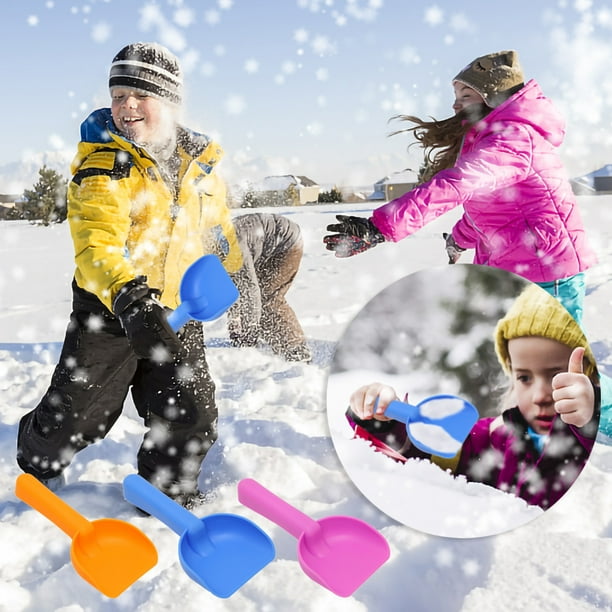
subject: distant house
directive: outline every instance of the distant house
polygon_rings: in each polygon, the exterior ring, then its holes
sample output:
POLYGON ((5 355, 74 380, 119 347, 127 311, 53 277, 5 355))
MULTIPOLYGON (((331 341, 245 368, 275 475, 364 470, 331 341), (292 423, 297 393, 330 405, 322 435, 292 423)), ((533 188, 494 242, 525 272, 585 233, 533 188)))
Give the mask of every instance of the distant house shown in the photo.
POLYGON ((385 177, 374 184, 374 190, 367 200, 382 200, 389 201, 397 198, 414 188, 417 183, 417 176, 415 172, 411 170, 404 170, 385 177))
POLYGON ((269 176, 265 178, 257 185, 253 186, 253 194, 259 206, 280 206, 303 205, 317 202, 321 188, 318 184, 311 179, 305 176, 289 175, 281 175, 279 176, 269 176))
POLYGON ((576 178, 571 180, 573 192, 578 195, 593 194, 612 193, 612 164, 608 164, 588 174, 576 178))
POLYGON ((20 213, 21 203, 23 198, 22 194, 0 194, 0 219, 14 218, 16 214, 20 213))
POLYGON ((381 179, 373 185, 374 191, 368 196, 367 200, 385 200, 385 189, 384 184, 390 177, 386 176, 382 179, 381 179))

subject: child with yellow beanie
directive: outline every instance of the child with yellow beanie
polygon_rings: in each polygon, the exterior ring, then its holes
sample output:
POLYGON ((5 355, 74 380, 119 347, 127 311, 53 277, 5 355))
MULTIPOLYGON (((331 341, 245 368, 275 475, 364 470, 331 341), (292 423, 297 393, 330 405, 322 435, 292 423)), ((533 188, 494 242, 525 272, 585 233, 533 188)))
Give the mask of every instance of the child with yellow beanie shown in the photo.
MULTIPOLYGON (((458 456, 448 465, 471 481, 480 482, 517 495, 533 505, 548 508, 564 495, 583 468, 590 454, 598 429, 600 400, 598 372, 594 356, 580 327, 564 307, 544 290, 532 283, 519 295, 507 313, 497 324, 494 336, 496 352, 503 369, 509 374, 511 383, 507 398, 508 406, 499 416, 479 419, 472 429, 458 456)), ((423 453, 405 443, 405 426, 386 417, 384 413, 390 402, 399 399, 393 389, 380 383, 371 383, 360 388, 352 394, 347 418, 384 442, 392 438, 404 457, 425 457, 423 453)))
POLYGON ((594 356, 579 325, 561 304, 541 288, 531 285, 520 294, 506 315, 498 323, 495 333, 495 347, 500 363, 511 379, 510 406, 500 416, 479 419, 463 445, 456 473, 465 474, 469 480, 481 482, 515 494, 531 504, 548 508, 564 495, 583 468, 590 454, 598 430, 600 401, 598 372, 594 356))

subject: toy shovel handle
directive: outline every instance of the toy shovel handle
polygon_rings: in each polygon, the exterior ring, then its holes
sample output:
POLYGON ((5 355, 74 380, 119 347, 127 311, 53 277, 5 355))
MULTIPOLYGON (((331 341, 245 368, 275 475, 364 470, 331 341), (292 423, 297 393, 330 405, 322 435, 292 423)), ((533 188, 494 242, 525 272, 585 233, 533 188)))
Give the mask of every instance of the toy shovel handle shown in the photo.
POLYGON ((419 411, 418 407, 398 400, 390 402, 384 412, 385 416, 401 422, 407 424, 416 420, 419 418, 419 411))
POLYGON ((193 514, 174 501, 142 477, 136 474, 130 474, 123 479, 123 489, 124 497, 127 501, 160 520, 180 536, 187 531, 196 532, 204 529, 203 523, 193 514))
POLYGON ((167 321, 172 329, 176 332, 180 329, 187 323, 191 320, 192 316, 191 317, 189 305, 187 302, 182 302, 177 308, 168 315, 167 321))
POLYGON ((237 486, 239 502, 270 520, 298 539, 306 532, 310 532, 318 528, 317 522, 280 498, 254 480, 246 478, 240 481, 237 486))
POLYGON ((30 474, 20 474, 16 480, 15 491, 16 496, 46 517, 72 538, 79 532, 92 528, 92 523, 66 503, 37 479, 30 474))

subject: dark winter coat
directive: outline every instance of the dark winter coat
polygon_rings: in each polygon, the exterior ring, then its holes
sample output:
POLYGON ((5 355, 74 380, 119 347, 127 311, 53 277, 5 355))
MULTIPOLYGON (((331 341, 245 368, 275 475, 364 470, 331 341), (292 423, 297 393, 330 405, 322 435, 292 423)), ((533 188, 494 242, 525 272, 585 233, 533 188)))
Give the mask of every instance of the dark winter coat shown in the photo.
POLYGON ((584 467, 592 449, 597 429, 597 419, 580 428, 565 424, 559 416, 554 419, 550 435, 540 455, 527 431, 528 426, 519 409, 516 407, 505 411, 502 415, 503 422, 493 417, 480 419, 473 428, 463 446, 456 474, 463 474, 471 481, 480 482, 517 495, 530 504, 548 508, 561 498, 570 487, 584 467))

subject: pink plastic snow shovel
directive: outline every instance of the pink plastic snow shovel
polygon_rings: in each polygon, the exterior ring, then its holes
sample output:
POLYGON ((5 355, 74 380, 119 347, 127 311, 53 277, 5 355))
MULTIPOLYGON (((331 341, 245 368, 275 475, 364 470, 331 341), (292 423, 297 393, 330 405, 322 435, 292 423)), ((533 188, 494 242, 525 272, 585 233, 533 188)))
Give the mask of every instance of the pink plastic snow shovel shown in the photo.
POLYGON ((75 570, 88 582, 106 596, 113 598, 119 595, 157 563, 157 552, 153 544, 139 529, 127 522, 107 518, 89 521, 47 488, 30 474, 22 474, 17 478, 15 490, 16 496, 45 516, 72 538, 70 554, 75 570))
POLYGON ((305 573, 312 579, 339 596, 348 597, 359 587, 389 558, 390 552, 387 541, 376 529, 361 520, 346 516, 332 516, 314 520, 278 497, 253 479, 243 479, 238 484, 238 498, 241 503, 275 523, 298 539, 298 560, 305 573))
POLYGON ((179 561, 189 577, 218 597, 225 598, 230 596, 264 567, 275 558, 274 544, 266 533, 246 518, 233 514, 212 514, 203 518, 199 518, 177 503, 140 476, 131 473, 123 481, 124 496, 126 500, 159 519, 179 535, 179 561))
POLYGON ((391 401, 385 410, 385 416, 403 422, 406 426, 407 435, 417 448, 433 455, 447 458, 454 457, 460 449, 466 438, 479 417, 478 411, 472 404, 460 397, 448 394, 439 394, 427 398, 415 405, 397 401, 391 401))

